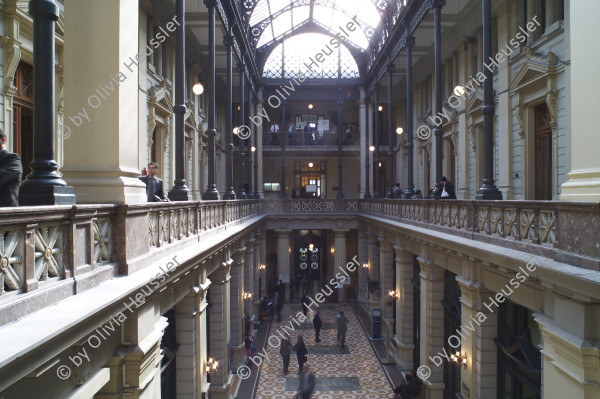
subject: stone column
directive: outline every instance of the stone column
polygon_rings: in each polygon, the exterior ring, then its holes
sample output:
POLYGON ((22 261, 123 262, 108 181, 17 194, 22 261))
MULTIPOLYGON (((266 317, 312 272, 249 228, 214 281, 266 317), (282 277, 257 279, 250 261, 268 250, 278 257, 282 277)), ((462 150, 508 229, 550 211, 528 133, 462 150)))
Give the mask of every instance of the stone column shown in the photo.
POLYGON ((358 240, 359 254, 360 263, 361 263, 360 269, 357 273, 359 277, 359 302, 366 306, 367 301, 368 279, 368 268, 363 268, 361 265, 369 263, 368 242, 368 237, 366 232, 362 230, 359 230, 358 240))
POLYGON ((359 107, 360 107, 359 115, 360 137, 360 157, 359 168, 360 184, 359 198, 365 198, 365 192, 367 191, 366 172, 365 166, 367 162, 367 157, 369 152, 368 147, 369 146, 367 134, 368 134, 367 123, 367 108, 365 100, 365 91, 361 88, 360 93, 359 107))
POLYGON ((414 291, 413 280, 414 276, 413 259, 414 255, 403 247, 398 245, 394 245, 394 249, 396 254, 396 289, 400 295, 396 307, 396 341, 395 339, 397 357, 402 369, 413 369, 420 365, 413 365, 413 352, 414 348, 413 335, 413 322, 414 318, 413 309, 413 301, 414 291))
POLYGON ((252 300, 253 304, 251 316, 258 318, 259 311, 260 307, 260 299, 262 295, 259 291, 259 281, 261 274, 259 267, 262 262, 261 255, 261 246, 264 233, 261 232, 255 236, 253 258, 253 273, 254 273, 252 289, 252 300))
POLYGON ((432 263, 430 260, 419 257, 418 259, 421 267, 421 319, 420 356, 422 364, 430 366, 431 371, 431 375, 429 379, 424 382, 426 389, 426 397, 430 399, 442 399, 444 390, 443 375, 443 364, 438 367, 429 360, 429 358, 437 355, 444 347, 444 309, 442 303, 444 296, 444 269, 432 263))
MULTIPOLYGON (((369 280, 373 280, 378 282, 380 286, 380 290, 383 290, 380 279, 380 263, 379 250, 376 233, 371 232, 367 232, 368 242, 369 264, 369 280)), ((368 300, 369 300, 369 314, 371 315, 372 309, 379 306, 379 299, 382 293, 381 291, 379 297, 378 297, 370 293, 368 300)))
POLYGON ((571 60, 571 64, 565 66, 566 86, 570 88, 567 94, 566 103, 570 105, 571 112, 566 115, 566 126, 570 126, 570 136, 566 138, 565 148, 570 149, 570 164, 567 168, 569 180, 561 185, 560 201, 575 201, 600 202, 600 160, 597 151, 600 138, 597 132, 596 115, 600 105, 600 99, 595 88, 600 87, 600 76, 595 68, 600 62, 600 54, 596 52, 590 52, 588 45, 590 38, 598 37, 599 26, 595 19, 598 9, 598 3, 592 0, 570 0, 569 5, 565 10, 565 20, 577 21, 576 25, 571 23, 566 35, 571 37, 566 40, 570 45, 565 57, 571 60), (591 126, 594 134, 588 133, 591 126))
POLYGON ((255 245, 257 240, 254 238, 252 238, 246 242, 246 248, 244 267, 244 292, 252 294, 251 298, 244 301, 244 310, 248 311, 248 315, 252 316, 253 314, 252 304, 255 299, 254 288, 254 272, 257 267, 255 263, 255 245))
POLYGON ((74 189, 78 203, 107 203, 126 204, 146 202, 145 185, 139 180, 138 119, 132 115, 138 115, 138 59, 146 54, 138 54, 138 31, 139 5, 137 1, 116 0, 108 3, 91 0, 66 0, 65 34, 70 38, 64 50, 65 73, 69 78, 65 80, 65 106, 64 149, 64 159, 63 176, 74 189), (92 48, 94 49, 95 57, 81 57, 92 48), (109 97, 98 88, 101 83, 109 97), (98 89, 105 99, 97 93, 98 89), (97 60, 111 60, 102 62, 97 60))
POLYGON ((393 268, 395 267, 393 264, 393 252, 392 243, 384 237, 378 237, 379 243, 380 264, 379 271, 379 279, 381 286, 380 306, 383 311, 383 317, 389 319, 393 318, 393 312, 392 299, 388 294, 390 290, 394 290, 393 268))
POLYGON ((230 309, 231 341, 231 346, 237 346, 243 343, 244 337, 244 333, 242 325, 243 311, 243 303, 242 294, 244 291, 244 279, 245 257, 247 247, 241 246, 233 255, 233 263, 230 272, 231 277, 230 284, 230 309))
POLYGON ((373 117, 374 115, 373 104, 369 99, 367 109, 367 146, 369 149, 367 156, 370 167, 365 167, 368 174, 367 182, 368 188, 367 193, 365 193, 366 198, 372 198, 372 193, 374 193, 373 179, 374 161, 374 152, 370 152, 370 146, 374 144, 373 140, 374 134, 374 128, 373 126, 374 122, 373 117))
POLYGON ((290 236, 291 230, 276 230, 278 237, 278 271, 279 279, 281 279, 285 285, 286 289, 284 297, 287 300, 289 297, 290 257, 290 236))
MULTIPOLYGON (((335 276, 338 272, 340 267, 345 268, 346 262, 346 233, 350 230, 346 229, 335 229, 331 231, 334 233, 334 260, 333 267, 329 267, 329 276, 328 281, 335 276)), ((344 290, 341 285, 339 290, 338 288, 338 302, 343 302, 343 292, 344 290)), ((347 281, 344 281, 343 285, 346 286, 347 285, 347 281)))
MULTIPOLYGON (((262 263, 266 265, 266 233, 262 233, 260 239, 260 258, 262 263)), ((260 277, 261 275, 261 281, 260 296, 262 297, 266 296, 267 291, 266 288, 266 270, 261 272, 260 277)))
MULTIPOLYGON (((264 199, 264 194, 263 190, 264 186, 263 165, 264 161, 263 156, 263 128, 265 121, 260 117, 261 122, 257 125, 255 127, 257 138, 257 143, 256 148, 258 167, 258 174, 257 178, 258 190, 259 198, 264 199)), ((264 101, 262 97, 262 90, 259 90, 257 95, 258 97, 257 111, 256 115, 259 116, 263 114, 264 110, 264 101)))
POLYGON ((161 387, 161 377, 160 373, 162 356, 160 346, 164 331, 168 324, 167 319, 159 314, 159 306, 154 298, 132 314, 127 316, 127 320, 124 322, 123 341, 128 343, 122 365, 123 378, 122 383, 124 387, 122 392, 124 397, 139 398, 151 398, 160 397, 161 387))
POLYGON ((184 399, 195 399, 201 396, 205 374, 202 365, 206 358, 206 338, 203 334, 206 321, 206 315, 205 311, 207 304, 205 299, 210 280, 204 284, 192 288, 191 292, 180 301, 175 308, 178 350, 176 366, 177 382, 177 397, 184 399))
POLYGON ((216 371, 211 374, 211 382, 209 393, 211 399, 229 399, 231 392, 232 375, 229 371, 230 366, 229 341, 231 336, 230 329, 230 276, 229 272, 233 261, 221 262, 221 265, 209 276, 212 282, 209 292, 209 302, 211 306, 209 310, 210 318, 208 327, 210 330, 210 352, 207 356, 214 358, 219 362, 219 366, 216 371))
MULTIPOLYGON (((461 288, 461 316, 462 334, 460 351, 467 356, 467 367, 461 370, 461 387, 466 387, 470 393, 470 398, 480 398, 495 397, 497 390, 497 347, 494 340, 497 336, 498 328, 497 313, 491 312, 485 307, 485 303, 490 304, 490 298, 494 298, 494 293, 482 287, 480 283, 460 278, 456 278, 461 288), (478 313, 480 317, 485 317, 485 319, 478 319, 478 313)), ((464 397, 466 392, 461 388, 464 397)))

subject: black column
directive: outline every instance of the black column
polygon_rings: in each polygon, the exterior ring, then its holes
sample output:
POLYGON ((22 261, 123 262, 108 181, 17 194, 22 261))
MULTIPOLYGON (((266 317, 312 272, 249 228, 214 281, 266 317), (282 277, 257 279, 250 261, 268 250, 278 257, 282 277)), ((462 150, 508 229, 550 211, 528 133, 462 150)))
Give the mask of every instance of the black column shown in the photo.
POLYGON ((245 152, 244 154, 245 146, 245 140, 240 137, 241 126, 246 124, 245 113, 245 79, 244 72, 245 68, 243 62, 238 64, 237 70, 240 75, 240 86, 239 90, 240 104, 240 109, 238 129, 239 153, 239 163, 240 161, 239 170, 240 174, 239 176, 239 180, 238 199, 246 199, 247 197, 244 189, 245 171, 244 165, 245 159, 245 152))
POLYGON ((227 82, 226 105, 226 127, 225 136, 227 141, 226 178, 226 183, 227 189, 223 198, 229 200, 237 198, 233 186, 233 131, 233 91, 232 56, 233 36, 229 34, 224 36, 224 44, 227 49, 227 82))
POLYGON ((341 119, 342 115, 342 108, 343 100, 341 94, 341 89, 338 89, 337 109, 338 113, 338 191, 337 198, 344 198, 342 184, 342 172, 343 168, 342 155, 342 123, 341 119))
POLYGON ((33 88, 34 92, 33 115, 33 161, 28 165, 23 165, 23 176, 28 170, 28 166, 32 170, 20 187, 19 198, 20 205, 68 205, 75 204, 76 200, 73 187, 69 186, 57 173, 58 165, 54 158, 55 154, 55 22, 59 17, 59 9, 53 0, 30 0, 29 5, 29 13, 33 19, 33 88))
POLYGON ((185 0, 177 0, 176 5, 176 13, 181 25, 177 31, 175 55, 175 104, 173 108, 175 115, 175 177, 174 186, 168 194, 170 201, 190 201, 192 197, 185 180, 185 158, 184 151, 185 143, 184 118, 186 110, 185 99, 185 0))
POLYGON ((370 126, 368 120, 369 122, 368 116, 369 118, 368 112, 369 112, 368 108, 370 99, 365 99, 366 111, 367 113, 365 123, 367 123, 366 136, 367 134, 366 145, 366 162, 365 160, 366 177, 365 182, 366 186, 364 196, 364 198, 372 198, 370 191, 370 164, 369 160, 370 156, 369 141, 368 137, 369 137, 370 126))
POLYGON ((204 0, 204 3, 208 10, 209 22, 209 72, 210 76, 209 89, 208 132, 209 141, 208 148, 208 184, 207 189, 203 197, 204 200, 219 200, 220 196, 216 186, 216 169, 215 158, 216 148, 215 144, 216 132, 215 125, 216 89, 215 54, 215 14, 216 0, 204 0))
MULTIPOLYGON (((254 154, 254 192, 253 199, 259 199, 258 188, 258 166, 259 168, 258 161, 258 127, 253 123, 254 131, 254 145, 255 149, 254 154)), ((257 114, 258 100, 256 93, 254 93, 253 100, 253 113, 256 117, 257 114)))
MULTIPOLYGON (((442 94, 443 90, 442 83, 442 72, 441 49, 441 9, 445 4, 445 0, 434 0, 434 37, 435 81, 435 115, 442 115, 442 94)), ((442 158, 443 132, 442 125, 434 127, 435 145, 435 167, 436 181, 443 175, 442 158)))
POLYGON ((387 187, 386 198, 391 199, 393 195, 392 192, 393 180, 393 155, 394 155, 392 143, 393 115, 392 115, 393 73, 395 71, 395 67, 393 63, 389 63, 387 67, 387 80, 388 86, 387 95, 388 105, 387 103, 388 113, 388 150, 387 157, 388 155, 387 176, 387 187))
POLYGON ((286 168, 285 165, 286 160, 285 157, 285 139, 286 141, 285 115, 286 101, 282 99, 281 104, 281 126, 280 130, 281 134, 281 154, 282 152, 281 159, 281 188, 280 199, 286 199, 287 195, 285 181, 286 168))
MULTIPOLYGON (((248 150, 246 154, 247 159, 246 160, 246 169, 247 179, 245 179, 246 183, 248 186, 246 194, 248 199, 253 199, 252 178, 252 152, 251 150, 252 142, 248 137, 248 150)), ((253 102, 253 94, 250 86, 246 86, 246 90, 248 93, 248 108, 246 119, 244 120, 249 121, 251 112, 250 112, 253 102)), ((251 125, 251 123, 247 123, 247 125, 251 125)))
POLYGON ((492 58, 492 11, 491 0, 482 0, 483 36, 483 61, 484 65, 483 70, 486 79, 484 82, 484 100, 482 110, 484 117, 484 175, 483 184, 476 194, 476 199, 481 200, 502 200, 502 194, 495 185, 494 173, 493 134, 493 120, 495 109, 493 98, 493 75, 491 70, 485 66, 486 61, 492 58))
POLYGON ((415 40, 414 37, 408 37, 406 41, 406 83, 407 87, 406 98, 406 126, 407 142, 406 146, 407 150, 407 187, 405 191, 405 198, 411 198, 415 193, 414 188, 413 173, 414 175, 413 164, 414 159, 413 126, 413 103, 412 80, 412 49, 415 44, 415 40))
POLYGON ((373 198, 379 198, 381 197, 379 189, 379 148, 379 116, 380 112, 378 108, 379 108, 379 91, 381 90, 381 86, 378 83, 375 87, 374 96, 374 147, 375 147, 373 168, 374 174, 374 191, 373 198))

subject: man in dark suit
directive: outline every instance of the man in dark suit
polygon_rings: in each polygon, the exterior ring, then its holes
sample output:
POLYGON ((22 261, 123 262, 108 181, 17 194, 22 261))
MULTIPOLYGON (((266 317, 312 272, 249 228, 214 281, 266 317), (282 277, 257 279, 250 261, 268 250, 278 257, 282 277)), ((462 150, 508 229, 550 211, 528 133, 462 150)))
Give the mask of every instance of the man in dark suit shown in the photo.
POLYGON ((149 202, 154 202, 169 201, 165 196, 163 189, 163 181, 155 176, 158 170, 158 164, 155 162, 150 162, 148 165, 148 176, 141 176, 138 178, 146 184, 147 200, 149 202))
POLYGON ((457 199, 455 192, 455 189, 454 184, 448 181, 446 177, 442 176, 439 181, 442 187, 442 189, 440 194, 440 198, 443 199, 457 199))
POLYGON ((14 207, 18 206, 19 189, 22 175, 22 166, 18 154, 9 152, 6 148, 7 135, 0 129, 0 207, 14 207))
POLYGON ((396 184, 393 189, 392 194, 392 198, 395 199, 401 199, 403 194, 403 192, 400 187, 400 183, 396 183, 396 184))

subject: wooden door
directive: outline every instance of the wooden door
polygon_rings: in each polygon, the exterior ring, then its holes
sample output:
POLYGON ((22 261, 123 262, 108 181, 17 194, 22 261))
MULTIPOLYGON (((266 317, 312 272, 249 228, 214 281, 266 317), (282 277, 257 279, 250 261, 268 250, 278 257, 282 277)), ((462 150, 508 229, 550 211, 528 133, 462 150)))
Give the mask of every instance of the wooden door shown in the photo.
POLYGON ((535 135, 534 139, 535 157, 535 200, 552 200, 552 131, 550 125, 551 116, 545 103, 535 107, 535 135))
POLYGON ((29 165, 33 158, 33 69, 31 65, 21 62, 18 67, 15 76, 14 82, 17 92, 13 101, 13 151, 19 155, 21 159, 23 167, 23 179, 30 172, 29 165))

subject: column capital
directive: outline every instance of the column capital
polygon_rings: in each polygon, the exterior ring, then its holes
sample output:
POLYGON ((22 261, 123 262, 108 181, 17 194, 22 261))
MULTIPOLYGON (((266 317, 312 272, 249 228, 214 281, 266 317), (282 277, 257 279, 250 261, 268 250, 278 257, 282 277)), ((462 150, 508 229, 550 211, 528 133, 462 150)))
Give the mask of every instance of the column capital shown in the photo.
POLYGON ((291 230, 275 230, 275 232, 279 235, 277 236, 281 238, 288 237, 289 239, 289 234, 293 231, 291 230))
POLYGON ((428 280, 434 281, 439 280, 443 280, 445 270, 440 266, 434 264, 432 260, 420 257, 417 257, 421 267, 421 277, 428 280))
POLYGON ((337 235, 342 235, 346 236, 344 235, 351 230, 348 229, 332 229, 333 232, 337 235))

